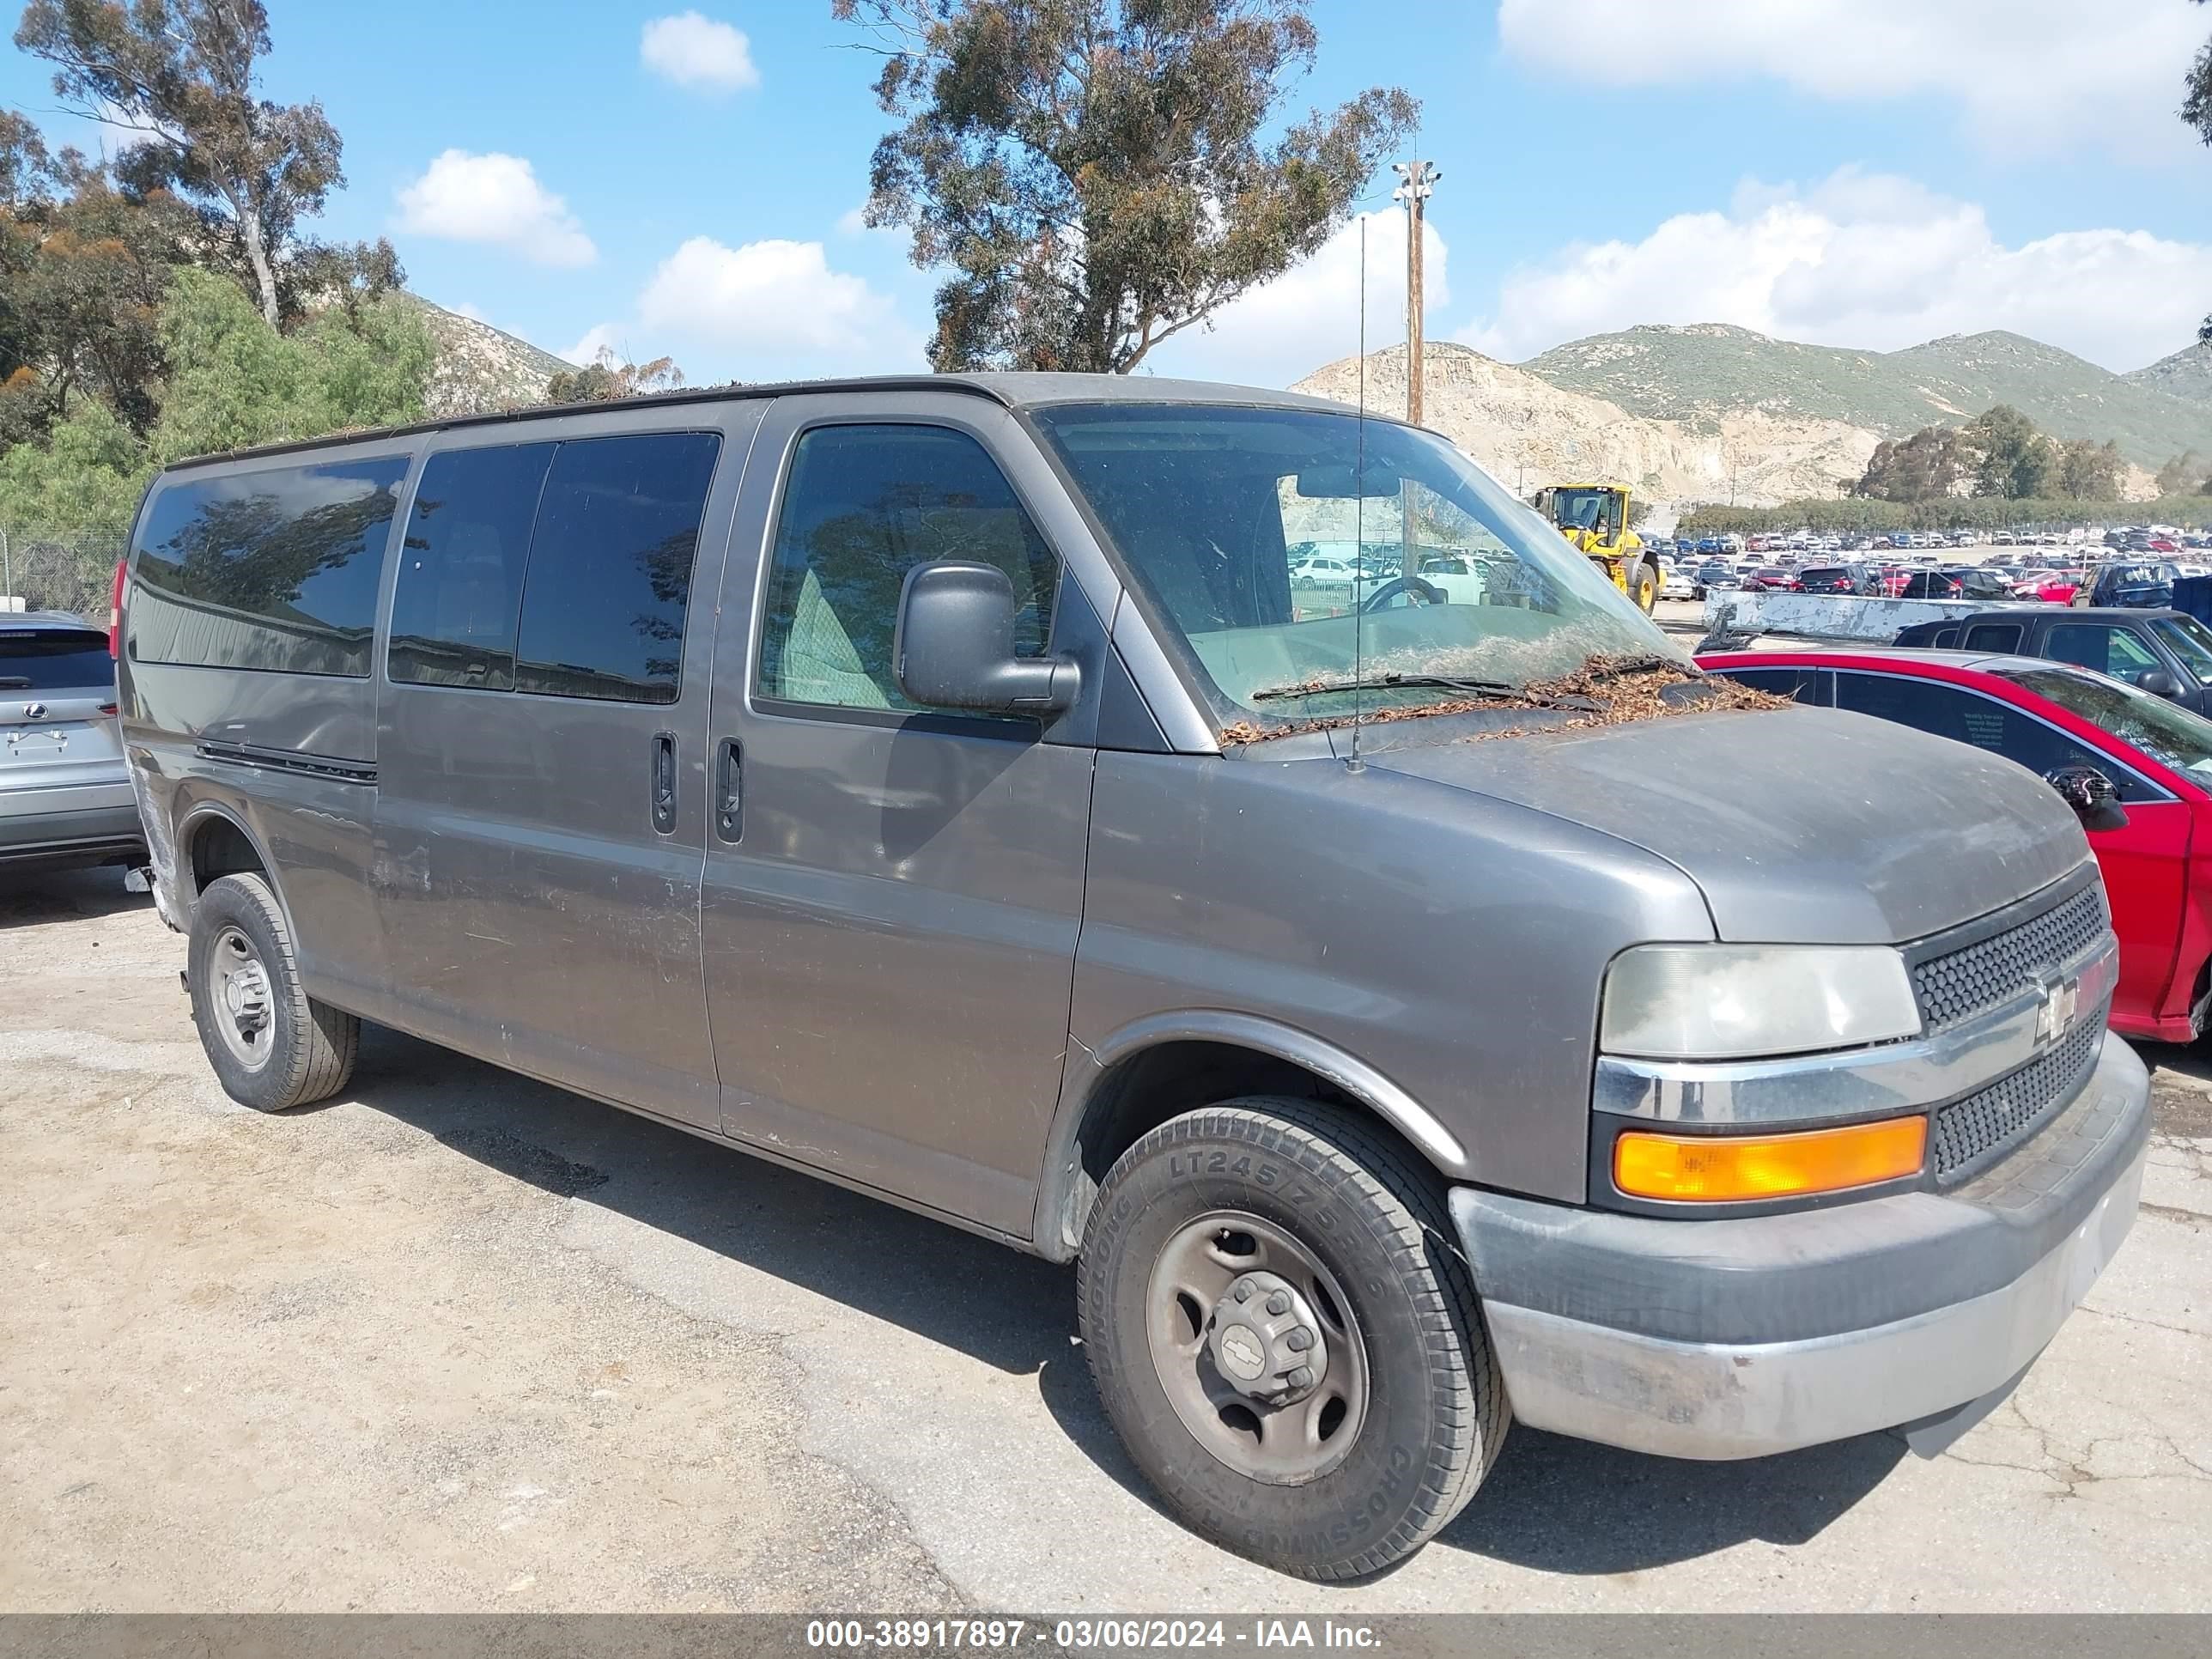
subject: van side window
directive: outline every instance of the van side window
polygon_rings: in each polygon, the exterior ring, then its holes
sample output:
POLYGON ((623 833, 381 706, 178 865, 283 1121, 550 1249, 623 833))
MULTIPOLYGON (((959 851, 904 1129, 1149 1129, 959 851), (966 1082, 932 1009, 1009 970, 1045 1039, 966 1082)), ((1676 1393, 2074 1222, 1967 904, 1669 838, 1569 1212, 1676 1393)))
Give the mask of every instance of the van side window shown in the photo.
POLYGON ((432 455, 424 465, 405 537, 394 601, 386 672, 394 682, 506 690, 514 687, 517 619, 533 520, 556 445, 544 443, 447 451, 432 455))
POLYGON ((389 532, 410 459, 392 458, 192 476, 171 483, 156 494, 141 527, 135 567, 136 591, 125 607, 131 660, 363 678, 370 672, 375 609, 389 532))
POLYGON ((892 670, 892 646, 904 577, 915 564, 941 559, 981 560, 1007 572, 1018 606, 1014 642, 1018 655, 1041 654, 1049 638, 1059 566, 997 465, 974 438, 945 428, 884 423, 817 428, 801 434, 779 515, 766 603, 757 689, 766 696, 803 703, 873 710, 915 708, 897 690, 892 670))
POLYGON ((545 480, 531 546, 519 629, 516 690, 544 694, 657 703, 677 701, 693 562, 720 441, 714 433, 665 433, 562 442, 545 480))

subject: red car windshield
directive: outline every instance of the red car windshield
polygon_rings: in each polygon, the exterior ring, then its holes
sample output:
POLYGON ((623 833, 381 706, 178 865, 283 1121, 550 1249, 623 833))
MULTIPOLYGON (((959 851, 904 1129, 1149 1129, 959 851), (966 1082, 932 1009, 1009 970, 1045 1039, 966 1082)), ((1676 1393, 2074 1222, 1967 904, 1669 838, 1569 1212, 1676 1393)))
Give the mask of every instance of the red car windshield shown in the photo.
POLYGON ((2048 664, 1992 668, 1990 672, 2046 700, 2093 724, 2173 770, 2212 784, 2212 722, 2179 708, 2161 697, 2106 678, 2048 664))

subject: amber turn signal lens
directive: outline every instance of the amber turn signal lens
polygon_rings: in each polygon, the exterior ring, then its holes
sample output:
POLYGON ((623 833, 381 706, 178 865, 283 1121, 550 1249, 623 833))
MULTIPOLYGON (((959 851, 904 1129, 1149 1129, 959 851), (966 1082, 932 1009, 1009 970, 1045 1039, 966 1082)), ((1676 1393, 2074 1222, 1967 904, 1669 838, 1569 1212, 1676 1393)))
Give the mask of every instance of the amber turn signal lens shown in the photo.
POLYGON ((1918 1173, 1924 1156, 1927 1118, 1917 1115, 1838 1128, 1758 1137, 1682 1137, 1635 1131, 1620 1133, 1614 1144, 1613 1179, 1621 1194, 1641 1198, 1692 1201, 1743 1201, 1836 1191, 1890 1181, 1918 1173))

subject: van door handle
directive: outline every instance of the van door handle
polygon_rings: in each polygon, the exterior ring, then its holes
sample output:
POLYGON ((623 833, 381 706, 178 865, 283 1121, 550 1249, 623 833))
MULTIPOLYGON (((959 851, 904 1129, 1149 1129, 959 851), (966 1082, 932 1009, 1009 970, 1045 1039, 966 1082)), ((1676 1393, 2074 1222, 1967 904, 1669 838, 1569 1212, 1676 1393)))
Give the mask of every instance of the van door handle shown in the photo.
POLYGON ((715 786, 715 813, 717 834, 721 840, 733 843, 741 840, 743 822, 742 743, 737 738, 724 738, 718 747, 715 786))
POLYGON ((653 741, 653 759, 652 792, 653 822, 657 831, 666 835, 675 829, 677 797, 676 738, 672 732, 656 732, 653 741))

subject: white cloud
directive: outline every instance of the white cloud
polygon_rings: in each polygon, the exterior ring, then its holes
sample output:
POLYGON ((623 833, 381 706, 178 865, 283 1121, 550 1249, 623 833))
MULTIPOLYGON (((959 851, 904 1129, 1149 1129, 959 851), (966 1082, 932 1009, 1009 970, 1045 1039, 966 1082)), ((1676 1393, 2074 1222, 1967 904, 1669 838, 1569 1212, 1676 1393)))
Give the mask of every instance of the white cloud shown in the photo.
POLYGON ((629 359, 615 346, 618 329, 615 324, 603 323, 592 326, 575 343, 556 354, 567 361, 580 367, 586 367, 599 361, 604 352, 617 365, 626 363, 629 359))
POLYGON ((1643 323, 1729 322, 1785 339, 1893 349, 1945 334, 2011 329, 2119 371, 2136 368, 2189 341, 2212 290, 2212 246, 2115 228, 2072 229, 2008 247, 1995 236, 1980 207, 1939 196, 1907 179, 1843 170, 1809 191, 1747 183, 1727 210, 1674 216, 1638 241, 1571 245, 1546 262, 1508 273, 1492 311, 1457 336, 1491 355, 1516 361, 1564 340, 1643 323))
POLYGON ((537 263, 565 266, 586 265, 596 258, 598 251, 562 198, 544 189, 527 160, 498 152, 477 155, 452 148, 437 155, 423 175, 399 190, 399 229, 420 234, 504 246, 537 263))
POLYGON ((872 234, 883 236, 902 237, 907 234, 903 227, 896 226, 870 227, 866 221, 866 204, 863 202, 841 214, 836 222, 836 228, 841 236, 854 237, 872 234))
MULTIPOLYGON (((1273 386, 1287 385, 1322 364, 1357 354, 1360 336, 1361 225, 1366 228, 1366 342, 1370 352, 1405 340, 1407 217, 1402 209, 1389 208, 1358 216, 1335 233, 1311 258, 1273 282, 1254 289, 1216 313, 1211 331, 1196 324, 1150 352, 1141 368, 1162 374, 1273 386)), ((1450 303, 1445 244, 1431 220, 1424 225, 1424 281, 1429 333, 1432 338, 1443 331, 1442 311, 1450 303)))
POLYGON ((1508 51, 1531 64, 1569 75, 1574 85, 1710 85, 1747 76, 1767 76, 1822 99, 1875 101, 1933 96, 1950 100, 1982 143, 2002 153, 2049 153, 2094 145, 2130 159, 2179 158, 2190 149, 2191 137, 2174 116, 2184 69, 2203 42, 2203 15, 2173 0, 1499 0, 1498 33, 1508 51))
POLYGON ((453 313, 477 322, 489 324, 489 319, 481 307, 471 301, 463 301, 444 307, 453 313))
POLYGON ((752 59, 747 36, 729 24, 708 18, 695 9, 654 19, 644 24, 640 41, 640 58, 645 67, 678 86, 720 92, 744 90, 757 86, 761 78, 752 59))
POLYGON ((702 235, 687 240, 659 265, 639 297, 638 324, 653 335, 741 353, 735 372, 747 379, 757 377, 757 360, 767 360, 782 372, 787 365, 827 363, 888 370, 916 366, 917 343, 895 317, 891 302, 860 276, 831 270, 822 242, 766 240, 733 247, 702 235))

